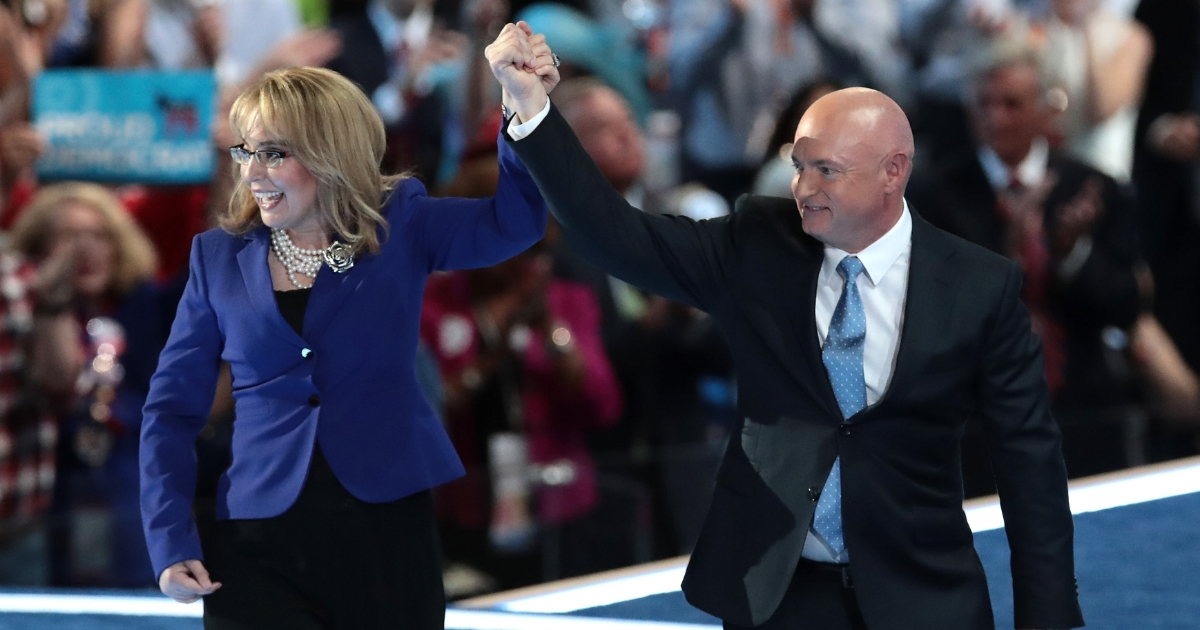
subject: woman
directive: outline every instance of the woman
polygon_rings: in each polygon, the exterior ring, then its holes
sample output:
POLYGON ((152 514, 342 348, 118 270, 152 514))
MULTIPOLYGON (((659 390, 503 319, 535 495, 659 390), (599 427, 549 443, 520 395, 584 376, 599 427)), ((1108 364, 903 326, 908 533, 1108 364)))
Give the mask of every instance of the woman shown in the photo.
MULTIPOLYGON (((205 596, 206 628, 442 628, 444 605, 435 521, 428 489, 464 473, 440 423, 419 390, 413 367, 422 294, 427 274, 437 270, 490 265, 518 253, 542 237, 548 213, 532 180, 507 148, 500 154, 501 180, 494 199, 429 199, 417 180, 382 177, 378 167, 384 151, 384 126, 368 99, 350 81, 328 70, 298 68, 269 73, 237 99, 230 113, 231 128, 242 143, 232 149, 241 177, 222 227, 194 240, 188 283, 146 405, 142 437, 142 512, 152 560, 162 591, 182 602, 205 596), (215 543, 202 551, 190 513, 196 473, 192 443, 207 418, 220 360, 230 364, 236 412, 231 465, 219 484, 215 543)), ((513 117, 510 133, 548 106, 546 94, 559 80, 548 46, 524 27, 509 25, 485 52, 513 117)))
POLYGON ((63 278, 49 303, 43 298, 42 308, 74 315, 75 325, 63 331, 79 378, 53 397, 59 421, 58 473, 53 511, 58 515, 51 526, 52 578, 54 583, 138 587, 150 585, 154 578, 148 561, 138 508, 138 432, 151 376, 169 326, 165 293, 151 284, 156 272, 156 255, 151 243, 113 194, 96 183, 61 183, 40 189, 19 217, 12 233, 12 247, 28 259, 38 262, 46 274, 63 278), (103 574, 86 568, 79 559, 97 550, 73 547, 75 522, 98 516, 112 521, 111 538, 98 556, 109 558, 103 574))

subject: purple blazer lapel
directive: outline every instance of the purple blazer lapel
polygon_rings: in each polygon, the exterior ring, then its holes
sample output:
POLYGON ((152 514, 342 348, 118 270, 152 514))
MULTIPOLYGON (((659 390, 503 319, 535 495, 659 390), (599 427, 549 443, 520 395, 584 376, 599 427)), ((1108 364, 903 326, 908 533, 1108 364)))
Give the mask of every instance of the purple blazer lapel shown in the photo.
POLYGON ((236 256, 254 314, 267 327, 293 345, 303 345, 303 341, 286 322, 280 313, 274 297, 274 292, 267 260, 269 233, 266 228, 261 227, 246 235, 246 244, 236 256))

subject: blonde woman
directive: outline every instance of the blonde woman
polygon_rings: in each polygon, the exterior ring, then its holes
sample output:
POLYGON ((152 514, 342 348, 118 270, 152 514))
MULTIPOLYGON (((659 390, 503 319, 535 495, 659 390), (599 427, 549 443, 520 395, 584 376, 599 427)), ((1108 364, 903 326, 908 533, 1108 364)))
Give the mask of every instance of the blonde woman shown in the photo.
POLYGON ((61 183, 42 188, 19 217, 12 232, 12 248, 39 265, 42 284, 38 306, 43 315, 72 315, 73 324, 57 330, 69 352, 64 355, 65 374, 80 374, 80 378, 64 384, 56 374, 35 374, 40 384, 54 399, 61 444, 57 465, 59 477, 51 522, 52 573, 56 582, 101 584, 124 587, 144 587, 153 583, 138 507, 138 431, 151 375, 166 338, 169 316, 164 293, 153 285, 157 259, 152 244, 110 191, 92 183, 61 183), (82 502, 93 504, 99 499, 113 519, 106 571, 102 576, 74 563, 85 550, 71 548, 73 516, 82 502))
MULTIPOLYGON (((152 561, 163 592, 182 602, 205 597, 205 628, 442 628, 445 615, 439 549, 429 488, 463 475, 463 468, 436 416, 421 394, 413 369, 423 288, 432 271, 492 265, 527 248, 543 235, 548 214, 534 183, 510 149, 502 145, 497 196, 480 200, 429 198, 417 180, 382 176, 378 170, 385 144, 383 124, 367 97, 349 81, 328 69, 296 68, 269 73, 236 100, 229 121, 239 144, 230 150, 239 167, 239 181, 221 228, 194 239, 188 283, 150 391, 142 433, 142 513, 152 561), (190 513, 196 476, 193 441, 206 422, 221 359, 230 363, 236 410, 231 465, 218 484, 216 542, 203 550, 190 513)), ((509 133, 541 111, 559 77, 545 40, 509 26, 486 51, 510 112, 509 133)))

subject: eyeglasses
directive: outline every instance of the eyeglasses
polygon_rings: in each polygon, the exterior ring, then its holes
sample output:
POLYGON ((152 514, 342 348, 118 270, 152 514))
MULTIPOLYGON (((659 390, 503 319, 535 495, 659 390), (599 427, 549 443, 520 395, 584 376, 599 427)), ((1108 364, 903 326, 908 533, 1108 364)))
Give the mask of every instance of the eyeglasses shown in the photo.
POLYGON ((286 152, 275 150, 266 150, 250 151, 243 144, 234 146, 229 149, 232 159, 239 164, 246 165, 250 163, 251 158, 255 159, 261 165, 268 168, 278 167, 288 155, 286 152))

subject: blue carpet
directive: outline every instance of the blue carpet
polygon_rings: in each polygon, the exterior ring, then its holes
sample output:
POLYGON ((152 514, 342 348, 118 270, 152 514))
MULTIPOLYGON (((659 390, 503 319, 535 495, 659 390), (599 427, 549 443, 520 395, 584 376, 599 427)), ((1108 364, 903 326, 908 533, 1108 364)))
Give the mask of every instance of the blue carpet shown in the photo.
POLYGON ((625 602, 575 611, 569 614, 576 616, 582 616, 682 623, 720 625, 720 620, 691 606, 686 600, 681 591, 659 594, 625 602))
POLYGON ((0 630, 203 630, 202 620, 195 618, 149 617, 130 617, 113 615, 45 614, 6 613, 0 616, 0 630))
MULTIPOLYGON (((1200 494, 1192 494, 1075 516, 1076 568, 1085 620, 1090 630, 1197 630, 1200 626, 1200 494)), ((1009 550, 1003 529, 977 533, 974 541, 988 576, 997 629, 1014 628, 1009 550)), ((681 593, 675 592, 579 611, 572 615, 696 623, 718 623, 714 618, 688 605, 681 593)))
MULTIPOLYGON (((1075 516, 1077 573, 1082 606, 1089 630, 1198 630, 1200 621, 1200 493, 1196 493, 1075 516)), ((142 617, 88 614, 0 613, 0 630, 201 630, 201 620, 192 618, 142 617)), ((573 616, 719 625, 719 621, 687 604, 679 591, 569 613, 573 616)), ((988 575, 997 626, 1001 630, 1013 628, 1009 552, 1003 529, 976 534, 975 544, 988 575)), ((50 591, 60 593, 84 594, 79 591, 50 591)), ((38 592, 14 589, 6 592, 38 592)))
MULTIPOLYGON (((1094 630, 1196 630, 1200 623, 1200 495, 1192 494, 1075 516, 1076 567, 1081 603, 1088 628, 1094 630)), ((998 628, 1012 628, 1012 597, 1008 546, 1002 530, 976 534, 976 546, 988 574, 991 593, 998 628)))

